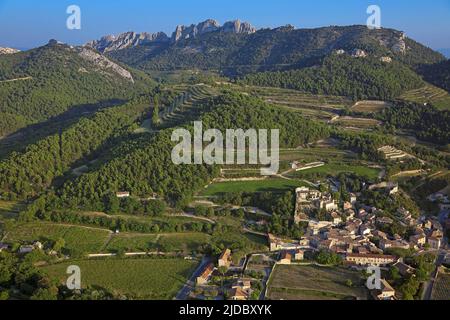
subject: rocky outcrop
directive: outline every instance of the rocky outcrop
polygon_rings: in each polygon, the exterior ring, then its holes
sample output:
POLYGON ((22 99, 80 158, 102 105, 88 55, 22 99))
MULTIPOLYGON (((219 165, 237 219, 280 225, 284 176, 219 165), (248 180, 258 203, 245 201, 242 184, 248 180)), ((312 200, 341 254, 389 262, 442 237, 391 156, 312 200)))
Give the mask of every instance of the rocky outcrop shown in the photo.
MULTIPOLYGON (((123 78, 134 83, 134 80, 130 72, 124 68, 113 62, 101 54, 97 52, 85 47, 81 47, 76 49, 81 57, 86 60, 94 64, 100 71, 105 72, 113 72, 123 78)), ((85 70, 80 70, 80 72, 90 72, 83 68, 85 70)))
POLYGON ((139 34, 134 32, 127 32, 119 35, 118 36, 110 35, 103 37, 100 40, 92 41, 86 44, 87 47, 93 48, 103 53, 125 49, 130 47, 160 42, 169 42, 170 38, 166 34, 162 32, 154 33, 143 33, 139 34))
POLYGON ((367 57, 367 53, 363 50, 359 49, 354 49, 352 52, 352 57, 357 58, 363 58, 367 57))
POLYGON ((172 36, 172 41, 175 42, 185 39, 195 38, 196 37, 203 34, 216 31, 232 33, 241 34, 250 34, 256 32, 256 28, 250 24, 246 22, 242 22, 238 20, 226 22, 222 27, 216 20, 209 19, 203 22, 202 22, 197 25, 185 26, 178 26, 172 36))
POLYGON ((185 26, 180 25, 176 27, 176 29, 172 35, 172 41, 175 42, 185 39, 194 38, 199 35, 204 34, 210 32, 218 31, 220 28, 220 24, 215 20, 209 19, 203 22, 202 22, 197 25, 185 26))
POLYGON ((395 41, 391 48, 394 53, 401 54, 405 54, 407 50, 407 46, 405 41, 406 37, 405 33, 402 33, 399 38, 395 41))
POLYGON ((19 52, 21 51, 16 49, 4 47, 0 47, 0 55, 5 55, 14 54, 19 52))
POLYGON ((381 45, 392 51, 393 53, 398 54, 406 54, 407 50, 406 38, 406 34, 403 32, 395 31, 393 36, 377 36, 377 38, 380 44, 381 45))
POLYGON ((246 22, 242 22, 238 20, 227 22, 222 26, 214 19, 209 19, 196 25, 185 26, 181 25, 177 26, 170 39, 164 32, 152 33, 142 33, 128 32, 120 34, 116 36, 110 35, 103 37, 99 40, 92 41, 86 44, 85 46, 95 49, 102 53, 112 52, 136 46, 157 43, 165 43, 170 42, 174 43, 182 40, 194 38, 200 35, 207 33, 219 31, 240 34, 250 34, 256 32, 256 28, 246 22))
POLYGON ((256 28, 254 27, 250 24, 246 22, 242 22, 238 20, 227 22, 226 22, 221 29, 221 31, 226 32, 230 32, 238 34, 251 34, 256 32, 256 28))

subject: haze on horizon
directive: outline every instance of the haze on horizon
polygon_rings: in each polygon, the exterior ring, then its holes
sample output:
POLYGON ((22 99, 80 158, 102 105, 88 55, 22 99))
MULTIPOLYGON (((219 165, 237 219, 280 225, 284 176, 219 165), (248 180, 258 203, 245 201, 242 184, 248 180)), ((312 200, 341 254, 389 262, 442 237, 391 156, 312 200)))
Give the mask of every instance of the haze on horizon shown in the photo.
POLYGON ((382 11, 382 26, 405 31, 408 36, 435 49, 450 48, 450 0, 435 0, 431 3, 423 0, 370 1, 364 0, 348 0, 341 2, 330 0, 279 0, 275 1, 263 0, 248 0, 244 2, 236 0, 218 3, 204 0, 182 1, 184 0, 156 1, 134 0, 112 2, 107 0, 62 0, 58 1, 46 0, 37 1, 27 0, 0 0, 0 46, 27 49, 45 44, 52 38, 71 44, 79 45, 108 34, 116 34, 127 31, 144 32, 153 32, 164 31, 170 36, 178 24, 190 25, 211 18, 223 23, 230 20, 238 19, 249 22, 258 28, 275 27, 291 24, 298 28, 312 28, 333 25, 342 25, 365 24, 368 16, 366 10, 369 5, 376 4, 380 6, 382 11), (67 7, 73 4, 80 6, 82 15, 82 30, 70 30, 66 29, 67 7))

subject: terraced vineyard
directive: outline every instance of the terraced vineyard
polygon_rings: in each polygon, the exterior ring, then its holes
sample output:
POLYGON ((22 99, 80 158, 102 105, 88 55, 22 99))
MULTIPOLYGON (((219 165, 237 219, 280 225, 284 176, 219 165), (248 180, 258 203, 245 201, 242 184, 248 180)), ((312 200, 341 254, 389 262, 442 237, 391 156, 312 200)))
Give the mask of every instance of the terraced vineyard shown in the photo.
POLYGON ((400 99, 423 104, 423 103, 427 103, 432 104, 437 107, 441 109, 450 109, 450 94, 446 91, 432 85, 426 85, 424 87, 406 92, 406 93, 401 96, 400 95, 400 99))
POLYGON ((269 103, 278 105, 288 109, 302 113, 304 116, 318 119, 326 121, 330 120, 336 116, 336 111, 344 109, 353 105, 353 102, 349 99, 342 97, 317 95, 313 95, 304 93, 294 90, 274 88, 252 87, 239 88, 241 90, 253 95, 260 97, 269 103))
POLYGON ((431 299, 434 300, 450 300, 450 271, 447 270, 449 269, 444 269, 442 268, 438 275, 438 276, 433 287, 432 295, 431 299))
POLYGON ((218 95, 220 92, 216 89, 206 85, 196 85, 191 87, 186 91, 182 92, 175 100, 173 104, 162 111, 160 117, 162 120, 162 127, 166 128, 173 127, 185 122, 192 121, 198 118, 202 110, 198 107, 198 103, 210 97, 218 95))
POLYGON ((338 125, 346 128, 361 129, 373 129, 381 125, 381 122, 376 120, 367 118, 351 117, 345 116, 347 117, 341 117, 333 119, 331 123, 339 124, 338 125))
POLYGON ((366 113, 374 113, 382 111, 382 110, 391 106, 391 104, 387 102, 383 101, 373 101, 367 100, 369 101, 359 101, 350 109, 355 112, 366 113))

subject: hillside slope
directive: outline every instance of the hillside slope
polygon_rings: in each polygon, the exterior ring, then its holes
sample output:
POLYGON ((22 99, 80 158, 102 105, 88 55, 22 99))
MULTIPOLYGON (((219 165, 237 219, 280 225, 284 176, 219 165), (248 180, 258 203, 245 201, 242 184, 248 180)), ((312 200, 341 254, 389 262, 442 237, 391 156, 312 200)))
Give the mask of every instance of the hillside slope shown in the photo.
POLYGON ((333 95, 350 97, 355 100, 366 99, 376 99, 389 100, 397 97, 408 90, 419 88, 425 84, 422 80, 412 69, 397 61, 387 63, 370 57, 362 58, 357 58, 346 55, 339 55, 335 54, 322 60, 318 65, 297 70, 258 73, 246 76, 240 82, 244 84, 268 87, 278 87, 298 90, 309 93, 333 95))
POLYGON ((74 107, 89 104, 94 104, 114 99, 127 99, 148 88, 154 86, 154 82, 140 72, 132 71, 119 65, 94 51, 84 48, 71 47, 51 41, 48 45, 25 52, 0 56, 0 137, 11 133, 29 124, 40 122, 61 114, 74 107))
POLYGON ((159 70, 200 69, 217 70, 229 76, 241 75, 255 72, 285 70, 309 65, 317 59, 330 54, 336 50, 344 50, 350 53, 357 49, 364 50, 369 55, 378 57, 387 56, 413 67, 423 64, 429 64, 444 61, 444 56, 410 39, 402 32, 390 29, 370 30, 365 26, 348 26, 340 27, 336 26, 313 29, 296 29, 290 26, 273 29, 263 29, 253 33, 240 34, 217 31, 209 32, 190 38, 174 42, 165 42, 164 45, 154 43, 139 45, 120 50, 110 51, 109 55, 125 63, 146 71, 159 70))

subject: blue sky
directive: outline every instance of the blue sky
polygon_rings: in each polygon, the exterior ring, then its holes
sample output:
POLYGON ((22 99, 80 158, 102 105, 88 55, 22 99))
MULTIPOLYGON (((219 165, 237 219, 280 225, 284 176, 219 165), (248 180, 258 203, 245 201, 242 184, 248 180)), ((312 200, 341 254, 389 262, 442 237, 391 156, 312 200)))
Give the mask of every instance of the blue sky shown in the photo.
POLYGON ((369 4, 378 4, 382 9, 382 26, 404 31, 411 37, 433 48, 450 48, 450 0, 383 0, 379 1, 353 0, 231 0, 221 1, 199 0, 37 0, 0 0, 0 46, 7 46, 19 48, 29 48, 45 44, 51 37, 72 44, 81 44, 108 34, 114 34, 131 30, 138 32, 146 31, 151 32, 162 31, 171 34, 177 24, 193 24, 212 17, 222 23, 237 18, 250 22, 257 27, 274 27, 287 24, 291 24, 299 28, 308 28, 333 25, 365 24, 367 17, 366 10, 369 4), (66 8, 72 4, 80 6, 82 15, 82 29, 70 31, 66 29, 66 8))

